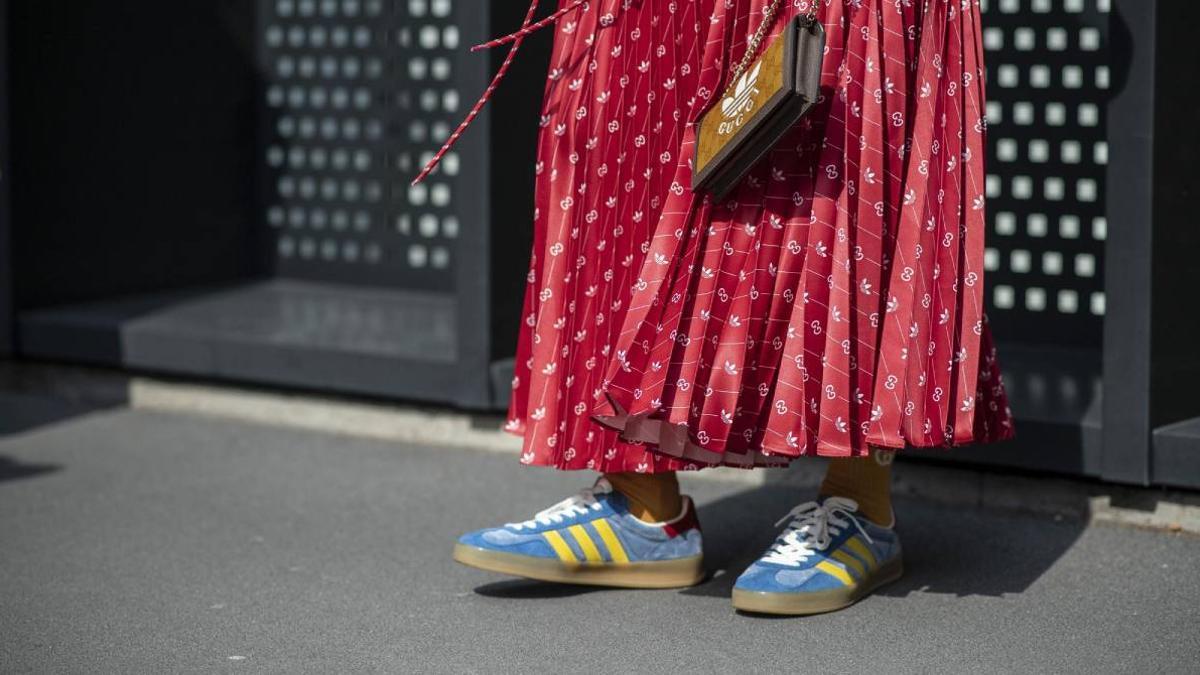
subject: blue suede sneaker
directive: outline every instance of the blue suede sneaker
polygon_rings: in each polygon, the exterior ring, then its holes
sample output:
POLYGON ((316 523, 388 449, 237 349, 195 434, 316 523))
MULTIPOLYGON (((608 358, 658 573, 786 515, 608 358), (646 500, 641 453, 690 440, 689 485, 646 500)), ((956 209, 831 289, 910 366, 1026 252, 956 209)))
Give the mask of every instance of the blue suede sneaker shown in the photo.
POLYGON ((668 588, 694 585, 703 579, 702 538, 693 502, 685 495, 683 512, 670 522, 645 523, 629 513, 626 498, 601 477, 593 487, 539 512, 530 520, 471 532, 461 537, 455 547, 453 557, 456 561, 479 569, 552 582, 638 588, 668 588))
POLYGON ((876 525, 855 514, 859 506, 852 499, 830 496, 820 502, 808 502, 793 509, 779 523, 790 520, 789 524, 763 556, 740 575, 735 584, 732 597, 734 607, 745 611, 774 614, 801 615, 832 611, 849 606, 879 587, 902 576, 901 546, 895 530, 876 525))

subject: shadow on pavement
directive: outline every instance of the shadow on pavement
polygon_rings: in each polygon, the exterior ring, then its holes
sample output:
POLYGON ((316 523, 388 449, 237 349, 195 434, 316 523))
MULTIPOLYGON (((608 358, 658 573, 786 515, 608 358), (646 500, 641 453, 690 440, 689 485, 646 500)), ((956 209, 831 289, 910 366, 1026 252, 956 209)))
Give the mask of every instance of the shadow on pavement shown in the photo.
POLYGON ((0 483, 30 478, 40 475, 57 471, 61 469, 61 465, 49 464, 25 463, 0 454, 0 483))
POLYGON ((526 579, 512 579, 482 585, 475 588, 474 593, 487 597, 505 599, 550 599, 576 596, 599 591, 612 590, 603 587, 552 583, 526 579))
MULTIPOLYGON (((1049 518, 930 503, 905 498, 895 502, 904 549, 905 577, 877 593, 886 596, 903 596, 916 592, 993 596, 1024 592, 1072 546, 1086 526, 1082 520, 1055 521, 1049 518)), ((770 485, 737 493, 699 507, 699 516, 704 529, 706 562, 711 574, 707 581, 682 593, 691 595, 729 597, 736 577, 770 545, 780 528, 774 524, 792 505, 810 497, 793 487, 770 485)))
POLYGON ((33 430, 112 408, 114 406, 94 405, 60 399, 4 392, 0 392, 0 438, 33 430))

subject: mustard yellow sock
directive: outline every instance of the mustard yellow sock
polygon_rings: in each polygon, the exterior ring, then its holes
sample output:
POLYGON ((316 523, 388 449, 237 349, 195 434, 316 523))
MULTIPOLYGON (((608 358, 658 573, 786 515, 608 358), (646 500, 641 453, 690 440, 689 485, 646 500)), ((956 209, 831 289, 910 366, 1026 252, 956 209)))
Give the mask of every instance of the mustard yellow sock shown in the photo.
POLYGON ((891 498, 891 467, 894 451, 874 448, 868 456, 831 459, 819 493, 822 497, 839 496, 853 499, 859 504, 859 513, 870 521, 889 528, 894 522, 891 498))
POLYGON ((645 522, 662 522, 672 520, 681 514, 683 503, 676 474, 672 472, 649 474, 626 472, 624 473, 607 473, 603 476, 608 480, 615 490, 621 493, 628 499, 631 513, 637 518, 645 522))

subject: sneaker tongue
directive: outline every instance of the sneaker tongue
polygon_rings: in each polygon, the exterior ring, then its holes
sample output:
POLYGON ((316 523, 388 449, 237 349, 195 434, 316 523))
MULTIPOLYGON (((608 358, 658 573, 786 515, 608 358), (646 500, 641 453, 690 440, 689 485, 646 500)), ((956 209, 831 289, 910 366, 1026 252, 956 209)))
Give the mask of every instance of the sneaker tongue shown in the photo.
POLYGON ((610 482, 601 475, 596 481, 592 489, 594 494, 607 494, 613 492, 613 488, 610 482))
POLYGON ((857 516, 858 506, 858 502, 852 498, 833 495, 823 495, 818 498, 817 502, 823 506, 838 507, 844 508, 857 516))

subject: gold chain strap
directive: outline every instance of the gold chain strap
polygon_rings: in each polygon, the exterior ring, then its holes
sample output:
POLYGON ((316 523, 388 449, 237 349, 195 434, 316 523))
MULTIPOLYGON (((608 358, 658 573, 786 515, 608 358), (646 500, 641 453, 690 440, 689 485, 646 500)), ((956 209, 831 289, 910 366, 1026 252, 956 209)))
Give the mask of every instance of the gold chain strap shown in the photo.
MULTIPOLYGON (((756 56, 763 40, 771 26, 783 0, 773 0, 764 13, 763 20, 747 45, 746 51, 740 62, 735 66, 729 79, 729 83, 736 83, 744 71, 756 56)), ((816 21, 817 5, 818 0, 811 0, 811 8, 806 18, 810 24, 816 21)))

